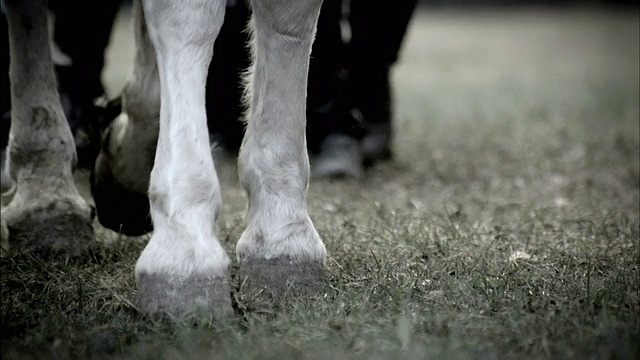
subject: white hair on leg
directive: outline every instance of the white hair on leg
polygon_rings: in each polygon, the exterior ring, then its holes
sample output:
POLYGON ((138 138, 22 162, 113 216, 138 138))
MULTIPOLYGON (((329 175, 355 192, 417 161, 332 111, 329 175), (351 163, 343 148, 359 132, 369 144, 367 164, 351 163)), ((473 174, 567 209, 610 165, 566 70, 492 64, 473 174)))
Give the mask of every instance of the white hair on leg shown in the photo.
POLYGON ((309 180, 309 163, 306 146, 305 131, 305 117, 306 91, 309 61, 321 0, 286 1, 282 0, 253 0, 251 25, 253 30, 253 63, 247 83, 247 100, 249 107, 246 132, 239 159, 239 176, 248 196, 247 227, 237 245, 236 251, 241 267, 241 272, 257 285, 268 287, 275 291, 284 286, 289 278, 302 284, 313 283, 324 278, 322 267, 325 260, 326 250, 309 217, 306 205, 306 192, 309 180))
POLYGON ((205 81, 214 43, 223 21, 225 0, 187 0, 179 2, 168 0, 144 0, 143 4, 150 36, 156 50, 161 86, 160 130, 154 166, 151 173, 149 193, 154 230, 152 237, 139 258, 136 267, 139 306, 149 313, 169 312, 174 314, 192 310, 203 302, 218 315, 225 316, 232 312, 228 274, 230 261, 216 237, 215 221, 221 202, 220 189, 212 158, 210 154, 205 109, 205 81))
POLYGON ((18 243, 14 247, 24 251, 60 252, 70 256, 78 256, 86 252, 93 244, 92 207, 79 195, 71 172, 77 160, 72 134, 62 111, 51 58, 47 25, 46 0, 7 0, 5 4, 9 26, 9 38, 11 59, 10 70, 12 101, 12 121, 8 149, 9 174, 16 185, 15 193, 9 204, 2 208, 2 221, 10 233, 3 236, 18 243))

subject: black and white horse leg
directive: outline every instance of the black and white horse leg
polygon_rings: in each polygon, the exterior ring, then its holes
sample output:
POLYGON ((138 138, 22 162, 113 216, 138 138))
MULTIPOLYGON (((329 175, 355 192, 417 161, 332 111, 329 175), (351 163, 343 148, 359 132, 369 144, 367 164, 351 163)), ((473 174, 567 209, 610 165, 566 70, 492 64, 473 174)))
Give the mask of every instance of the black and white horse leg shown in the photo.
POLYGON ((165 313, 180 315, 204 306, 218 316, 227 316, 232 313, 229 277, 229 259, 217 238, 215 221, 221 205, 220 187, 210 151, 205 108, 205 83, 214 43, 224 19, 225 0, 143 0, 144 13, 157 58, 161 87, 160 128, 154 166, 150 178, 149 197, 154 229, 152 236, 136 264, 138 306, 147 313, 165 313))
POLYGON ((237 254, 240 264, 240 273, 252 287, 264 287, 272 293, 279 293, 292 283, 299 289, 322 287, 325 282, 324 266, 326 250, 308 215, 306 201, 306 193, 310 174, 305 135, 305 125, 306 91, 310 54, 319 12, 323 0, 251 0, 254 59, 249 80, 249 112, 247 129, 239 157, 239 173, 242 184, 248 195, 247 227, 237 245, 237 254))
POLYGON ((104 134, 101 150, 96 160, 91 178, 91 189, 96 205, 98 219, 103 226, 128 235, 140 235, 151 231, 152 227, 147 193, 149 186, 149 177, 153 165, 158 137, 160 110, 160 82, 154 48, 149 37, 142 7, 141 0, 134 0, 133 8, 134 38, 136 47, 133 68, 122 94, 122 113, 109 125, 104 134))
POLYGON ((82 255, 93 243, 92 208, 78 193, 72 175, 72 169, 76 160, 74 141, 60 104, 49 46, 47 23, 47 0, 5 0, 9 29, 11 61, 10 72, 12 103, 12 123, 8 148, 8 163, 10 175, 16 184, 15 194, 9 204, 2 211, 2 226, 7 226, 11 247, 23 251, 59 251, 70 256, 82 255))

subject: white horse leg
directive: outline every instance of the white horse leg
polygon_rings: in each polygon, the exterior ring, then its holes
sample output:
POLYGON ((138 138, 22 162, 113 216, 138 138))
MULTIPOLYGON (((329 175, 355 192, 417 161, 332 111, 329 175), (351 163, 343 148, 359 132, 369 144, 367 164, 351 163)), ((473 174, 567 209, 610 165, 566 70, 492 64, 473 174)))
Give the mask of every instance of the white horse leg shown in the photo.
POLYGON ((2 209, 2 222, 6 222, 12 248, 28 251, 59 251, 70 256, 76 256, 86 252, 93 242, 92 209, 82 198, 76 189, 72 175, 72 168, 76 160, 74 141, 61 107, 49 47, 46 0, 5 0, 9 29, 11 59, 10 72, 12 100, 12 123, 8 148, 9 171, 16 184, 15 195, 7 207, 2 209))
POLYGON ((216 237, 215 221, 221 204, 220 189, 209 147, 205 105, 205 81, 214 43, 223 21, 225 6, 225 0, 142 0, 150 37, 156 51, 161 87, 160 129, 154 167, 151 173, 149 194, 154 230, 152 237, 139 258, 136 267, 138 305, 144 312, 180 315, 204 305, 218 316, 227 316, 232 312, 228 269, 230 261, 216 237))
POLYGON ((122 94, 122 112, 109 126, 104 135, 101 151, 97 158, 91 180, 91 187, 96 206, 98 219, 103 226, 130 235, 141 235, 151 230, 151 220, 149 216, 149 200, 147 196, 150 172, 153 166, 158 136, 160 109, 160 82, 154 49, 148 34, 142 7, 141 0, 135 0, 133 6, 134 27, 136 51, 133 68, 122 94))
POLYGON ((311 47, 322 0, 252 0, 252 25, 254 33, 254 59, 249 80, 249 105, 248 124, 239 159, 239 173, 242 184, 248 195, 247 227, 237 245, 237 253, 241 276, 246 277, 250 286, 265 287, 271 292, 278 293, 291 283, 296 283, 301 288, 322 286, 325 282, 324 265, 326 251, 308 215, 306 204, 306 194, 309 178, 309 162, 306 148, 305 127, 306 88, 311 47))

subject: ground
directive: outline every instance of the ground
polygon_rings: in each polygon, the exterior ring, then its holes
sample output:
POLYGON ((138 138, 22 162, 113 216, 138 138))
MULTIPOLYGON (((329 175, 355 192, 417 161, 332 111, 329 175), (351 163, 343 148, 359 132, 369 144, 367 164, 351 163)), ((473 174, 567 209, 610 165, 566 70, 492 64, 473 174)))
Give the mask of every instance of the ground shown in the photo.
MULTIPOLYGON (((274 304, 258 296, 234 295, 237 320, 212 324, 204 314, 201 322, 191 327, 147 319, 135 310, 133 266, 147 238, 125 238, 98 227, 98 238, 104 243, 92 258, 70 261, 21 256, 0 260, 1 285, 0 332, 3 358, 73 358, 102 357, 164 359, 235 358, 276 359, 497 358, 635 359, 640 355, 639 190, 639 20, 637 11, 620 12, 598 9, 544 10, 526 9, 469 11, 419 10, 416 14, 395 73, 395 161, 373 168, 362 181, 312 181, 308 197, 311 215, 328 249, 327 267, 332 287, 324 294, 308 298, 286 298, 274 304)), ((224 206, 219 226, 221 238, 231 257, 243 226, 244 199, 231 164, 220 163, 224 206)), ((126 79, 132 56, 130 15, 125 10, 118 19, 104 77, 112 94, 117 93, 126 79)), ((86 189, 86 174, 78 173, 78 182, 86 189)))

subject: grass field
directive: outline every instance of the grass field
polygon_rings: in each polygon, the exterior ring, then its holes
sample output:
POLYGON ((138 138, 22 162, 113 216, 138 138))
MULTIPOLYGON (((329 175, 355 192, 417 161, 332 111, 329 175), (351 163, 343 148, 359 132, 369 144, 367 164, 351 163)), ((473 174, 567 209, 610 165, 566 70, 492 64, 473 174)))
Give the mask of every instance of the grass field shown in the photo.
MULTIPOLYGON (((640 355, 640 315, 639 32, 639 14, 592 10, 523 10, 469 12, 417 11, 395 74, 395 161, 372 168, 363 181, 313 181, 309 190, 310 213, 327 247, 331 290, 312 298, 286 297, 272 304, 257 296, 234 295, 238 315, 234 321, 211 324, 204 314, 198 326, 186 326, 147 319, 135 310, 133 266, 147 238, 124 238, 102 229, 97 230, 103 244, 93 258, 66 262, 23 255, 0 260, 0 316, 1 356, 6 359, 66 358, 221 359, 637 359, 640 355)), ((244 199, 231 164, 221 163, 224 208, 219 225, 222 240, 231 257, 243 226, 244 199)), ((116 29, 105 79, 115 95, 126 77, 131 56, 130 18, 123 12, 116 29)))

